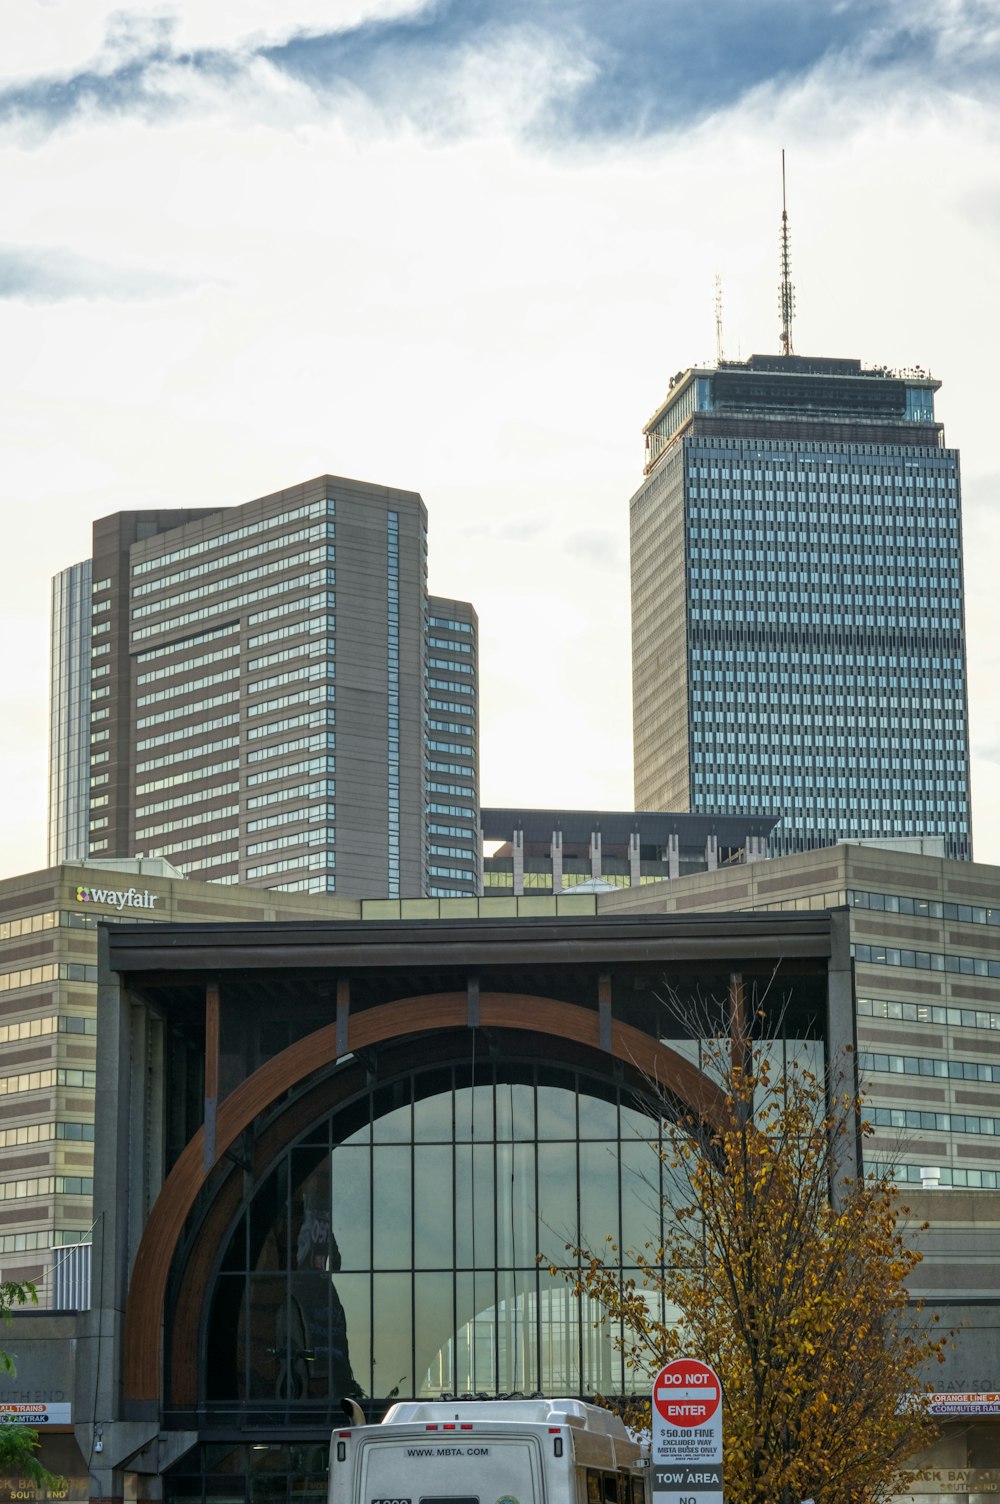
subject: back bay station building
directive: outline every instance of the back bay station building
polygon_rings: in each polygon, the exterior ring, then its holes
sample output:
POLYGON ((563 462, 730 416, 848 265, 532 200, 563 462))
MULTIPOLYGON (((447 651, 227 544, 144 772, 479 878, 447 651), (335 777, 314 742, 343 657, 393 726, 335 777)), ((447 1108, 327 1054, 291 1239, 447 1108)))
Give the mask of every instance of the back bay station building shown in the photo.
POLYGON ((326 1447, 344 1395, 356 1396, 375 1419, 395 1397, 437 1397, 443 1392, 613 1394, 631 1389, 608 1331, 546 1266, 567 1264, 566 1244, 639 1246, 658 1235, 660 1115, 690 1110, 711 1118, 716 1091, 699 1064, 699 1028, 718 1034, 736 1014, 779 1008, 784 1030, 778 1049, 818 1066, 851 1050, 854 1019, 847 912, 717 916, 556 914, 547 917, 105 926, 100 929, 93 1303, 77 1317, 74 1423, 91 1496, 215 1500, 325 1498, 326 1447))

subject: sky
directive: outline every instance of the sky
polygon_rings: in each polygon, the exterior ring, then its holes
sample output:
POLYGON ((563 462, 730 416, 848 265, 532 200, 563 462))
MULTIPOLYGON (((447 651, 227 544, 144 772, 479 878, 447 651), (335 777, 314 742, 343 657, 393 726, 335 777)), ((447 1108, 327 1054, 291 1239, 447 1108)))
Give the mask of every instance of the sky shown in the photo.
POLYGON ((715 277, 721 278, 725 356, 777 351, 781 150, 786 150, 798 353, 846 356, 895 367, 920 365, 942 380, 937 412, 963 463, 975 857, 1000 863, 1000 739, 996 591, 1000 546, 997 374, 1000 293, 1000 12, 991 0, 544 0, 6 0, 0 12, 0 627, 5 637, 0 728, 0 876, 45 866, 50 577, 90 553, 91 521, 124 508, 231 506, 327 472, 421 491, 430 515, 430 590, 475 602, 481 622, 483 804, 632 809, 627 500, 642 480, 642 429, 678 370, 716 358, 715 277))

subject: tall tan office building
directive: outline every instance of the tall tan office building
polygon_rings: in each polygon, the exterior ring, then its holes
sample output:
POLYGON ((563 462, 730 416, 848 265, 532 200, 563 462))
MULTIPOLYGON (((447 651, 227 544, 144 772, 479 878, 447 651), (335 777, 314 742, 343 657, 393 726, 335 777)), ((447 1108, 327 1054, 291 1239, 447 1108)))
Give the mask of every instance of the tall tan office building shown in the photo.
POLYGON ((94 524, 90 610, 71 610, 79 589, 54 591, 54 683, 49 857, 52 862, 87 854, 100 857, 165 856, 190 878, 303 892, 368 897, 471 894, 479 887, 477 617, 470 604, 427 594, 427 511, 417 493, 324 475, 236 508, 117 513, 94 524), (90 813, 83 852, 79 808, 84 797, 90 813))

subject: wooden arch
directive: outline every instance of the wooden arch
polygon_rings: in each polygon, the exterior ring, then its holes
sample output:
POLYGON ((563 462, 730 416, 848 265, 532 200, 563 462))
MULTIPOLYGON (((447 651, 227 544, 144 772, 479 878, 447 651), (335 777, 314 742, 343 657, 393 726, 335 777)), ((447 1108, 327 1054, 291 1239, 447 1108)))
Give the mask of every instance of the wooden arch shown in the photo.
MULTIPOLYGON (((310 1075, 347 1054, 410 1035, 469 1027, 469 998, 464 991, 409 997, 349 1016, 346 1043, 333 1022, 287 1047, 242 1082, 219 1106, 215 1129, 215 1163, 280 1095, 302 1084, 310 1075)), ((124 1320, 123 1385, 125 1404, 143 1406, 159 1403, 162 1371, 161 1340, 168 1275, 187 1219, 214 1166, 206 1163, 204 1126, 187 1143, 165 1181, 144 1228, 131 1275, 124 1320)), ((598 1011, 534 995, 483 992, 478 999, 478 1025, 489 1029, 527 1031, 582 1045, 626 1063, 708 1122, 722 1122, 722 1094, 696 1067, 658 1040, 627 1024, 608 1019, 604 1029, 598 1011)))

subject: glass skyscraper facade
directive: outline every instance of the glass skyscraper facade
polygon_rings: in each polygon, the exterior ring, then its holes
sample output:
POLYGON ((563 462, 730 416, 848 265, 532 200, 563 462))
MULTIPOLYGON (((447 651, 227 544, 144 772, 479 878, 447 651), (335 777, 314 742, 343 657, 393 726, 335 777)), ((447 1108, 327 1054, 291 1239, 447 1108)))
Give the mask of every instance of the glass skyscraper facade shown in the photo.
POLYGON ((51 599, 48 864, 82 859, 87 855, 89 815, 92 567, 89 558, 60 572, 53 578, 51 599))
POLYGON ((770 849, 785 852, 832 844, 840 839, 938 837, 949 857, 971 856, 959 460, 933 415, 937 382, 921 371, 863 370, 859 361, 753 356, 749 361, 678 374, 664 403, 647 426, 646 480, 631 502, 636 808, 782 815, 770 849))

